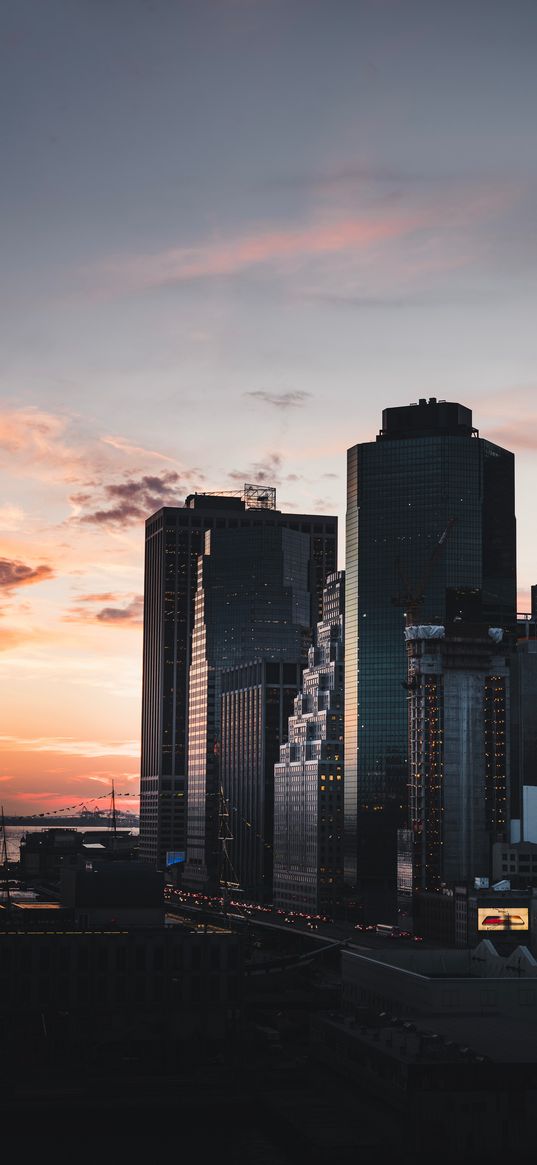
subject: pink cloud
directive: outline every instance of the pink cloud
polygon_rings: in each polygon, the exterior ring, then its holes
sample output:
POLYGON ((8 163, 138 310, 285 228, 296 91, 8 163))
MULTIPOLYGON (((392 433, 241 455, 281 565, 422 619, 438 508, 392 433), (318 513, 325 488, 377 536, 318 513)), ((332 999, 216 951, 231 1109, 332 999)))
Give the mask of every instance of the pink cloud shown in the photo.
POLYGON ((517 423, 507 423, 503 425, 486 429, 486 438, 496 444, 515 452, 537 451, 537 414, 530 418, 523 418, 517 423))
POLYGON ((132 443, 126 439, 121 437, 109 435, 102 438, 102 442, 126 454, 153 458, 173 464, 177 464, 175 459, 155 450, 149 450, 144 447, 132 443))
POLYGON ((19 467, 24 473, 30 465, 32 476, 75 481, 83 474, 85 467, 83 453, 65 440, 69 421, 65 418, 33 407, 22 409, 6 409, 0 412, 0 451, 10 456, 9 467, 13 473, 19 467))
MULTIPOLYGON (((179 481, 178 464, 175 459, 159 451, 136 444, 120 435, 100 434, 82 429, 81 419, 75 415, 65 416, 47 412, 33 407, 24 408, 6 407, 0 410, 0 464, 12 474, 51 483, 56 486, 61 483, 83 485, 85 490, 94 490, 103 487, 111 493, 132 490, 133 486, 125 483, 133 473, 143 474, 141 483, 150 487, 154 481, 156 490, 162 490, 162 480, 167 483, 179 481), (154 459, 174 465, 175 469, 154 469, 154 459)), ((11 506, 0 508, 0 521, 4 520, 9 525, 2 528, 15 529, 24 517, 23 511, 11 506)), ((201 476, 200 471, 186 470, 201 476)))
POLYGON ((214 242, 196 247, 170 248, 160 252, 111 261, 103 266, 102 273, 111 278, 112 284, 122 288, 140 288, 193 280, 209 276, 231 275, 256 265, 288 259, 326 255, 362 250, 391 239, 407 235, 425 223, 427 215, 422 212, 409 212, 391 215, 351 217, 330 223, 321 223, 301 229, 259 231, 224 242, 214 242))
POLYGON ((54 578, 54 571, 48 564, 42 564, 32 567, 18 560, 0 558, 0 590, 5 594, 9 594, 21 587, 37 583, 46 579, 54 578))
POLYGON ((505 388, 481 397, 476 403, 479 410, 481 434, 489 440, 515 452, 533 452, 537 450, 537 388, 533 385, 525 385, 505 388))
POLYGON ((107 592, 99 594, 85 594, 76 599, 75 603, 63 617, 64 622, 92 623, 127 627, 132 626, 138 627, 142 624, 143 610, 143 594, 127 595, 107 592))
POLYGON ((349 211, 339 206, 310 224, 280 229, 262 226, 228 239, 215 238, 192 246, 171 247, 152 253, 113 257, 98 266, 99 286, 97 290, 105 293, 131 291, 218 276, 233 275, 258 265, 279 264, 331 256, 355 256, 377 248, 379 252, 383 244, 417 235, 419 243, 415 275, 445 269, 449 270, 473 260, 475 239, 468 237, 472 228, 502 212, 519 194, 510 184, 489 185, 462 183, 459 187, 425 198, 413 195, 414 204, 398 210, 386 207, 355 213, 356 195, 348 200, 353 209, 349 211))

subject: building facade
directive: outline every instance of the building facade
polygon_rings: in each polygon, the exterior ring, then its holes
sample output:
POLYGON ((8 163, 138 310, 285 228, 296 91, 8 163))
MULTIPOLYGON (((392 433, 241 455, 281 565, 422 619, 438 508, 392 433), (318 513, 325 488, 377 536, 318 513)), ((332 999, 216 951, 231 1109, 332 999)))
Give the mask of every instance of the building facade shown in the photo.
POLYGON ((295 699, 294 712, 289 721, 289 740, 280 749, 280 758, 274 770, 274 905, 309 913, 334 912, 341 904, 343 888, 343 653, 344 631, 344 572, 329 575, 324 593, 324 620, 318 624, 315 645, 309 649, 308 666, 304 672, 301 690, 295 699))
POLYGON ((309 538, 311 628, 318 619, 326 575, 337 567, 337 519, 333 517, 281 513, 276 508, 275 489, 264 486, 246 486, 242 496, 196 494, 187 498, 185 507, 162 508, 146 521, 144 604, 141 785, 140 794, 140 845, 142 858, 164 869, 169 854, 181 859, 186 852, 187 745, 188 695, 198 558, 203 549, 205 531, 257 530, 266 525, 301 531, 309 538))
POLYGON ((515 831, 518 823, 518 834, 511 840, 537 841, 537 623, 532 614, 532 621, 526 625, 524 636, 518 639, 512 659, 511 716, 511 751, 513 784, 511 806, 511 814, 515 831))
POLYGON ((514 459, 511 453, 479 437, 473 426, 471 409, 432 398, 411 406, 384 410, 382 428, 376 440, 353 446, 348 453, 348 485, 346 586, 345 741, 345 866, 347 883, 367 887, 372 899, 394 901, 397 829, 405 823, 407 807, 407 744, 406 657, 403 637, 405 598, 420 591, 421 623, 445 623, 447 595, 454 601, 459 588, 475 593, 485 624, 504 627, 513 623, 516 610, 516 586, 514 488, 514 459))
POLYGON ((434 625, 410 626, 405 633, 409 657, 408 686, 409 774, 409 830, 403 833, 399 867, 399 896, 440 890, 444 887, 491 877, 492 844, 509 839, 509 675, 510 649, 502 630, 459 621, 444 626, 434 625))
POLYGON ((230 837, 229 850, 231 879, 236 881, 247 898, 260 902, 272 902, 274 811, 274 767, 279 758, 280 746, 287 739, 289 718, 301 681, 302 669, 298 661, 272 662, 263 660, 224 670, 222 674, 220 767, 222 787, 227 804, 230 837))
MULTIPOLYGON (((224 873, 221 867, 222 853, 219 839, 227 793, 222 786, 220 720, 223 670, 254 660, 304 664, 311 639, 309 622, 311 609, 309 586, 310 544, 307 534, 277 526, 262 525, 258 528, 206 532, 204 553, 199 557, 189 694, 188 730, 188 807, 186 881, 191 886, 217 887, 224 873)), ((227 776, 232 780, 233 760, 228 756, 227 776)), ((243 743, 236 739, 238 750, 243 743)))

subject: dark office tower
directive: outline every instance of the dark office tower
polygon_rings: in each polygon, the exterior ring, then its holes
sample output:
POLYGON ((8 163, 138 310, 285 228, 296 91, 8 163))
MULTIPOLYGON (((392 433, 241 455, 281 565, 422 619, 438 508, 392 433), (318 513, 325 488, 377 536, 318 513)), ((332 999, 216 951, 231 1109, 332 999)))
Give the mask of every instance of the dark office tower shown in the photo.
POLYGON ((511 663, 511 765, 512 773, 511 816, 514 820, 514 835, 511 840, 518 840, 517 830, 522 841, 534 841, 537 837, 537 614, 535 603, 536 588, 532 586, 532 613, 516 643, 511 663))
POLYGON ((361 885, 373 904, 377 888, 381 905, 394 901, 397 827, 405 823, 407 795, 407 724, 406 661, 403 633, 405 608, 420 609, 419 623, 445 622, 447 589, 453 606, 459 591, 466 601, 473 591, 484 624, 505 627, 513 623, 516 609, 514 458, 511 453, 479 437, 468 408, 432 398, 410 406, 384 409, 382 429, 375 441, 354 446, 348 453, 346 596, 345 757, 346 879, 350 885, 361 885))
POLYGON ((287 739, 288 721, 303 673, 297 660, 289 662, 274 662, 260 661, 224 670, 222 676, 221 719, 221 780, 228 807, 231 839, 229 849, 233 873, 246 898, 261 902, 272 902, 274 787, 274 766, 279 757, 280 745, 287 739))
POLYGON ((318 624, 315 645, 309 649, 308 667, 304 672, 301 692, 296 696, 294 712, 289 721, 289 740, 280 749, 280 758, 274 770, 274 903, 279 907, 312 913, 336 911, 341 904, 343 888, 343 653, 344 573, 336 573, 328 578, 324 596, 323 621, 318 624))
POLYGON ((511 651, 502 630, 458 620, 443 626, 427 624, 407 627, 405 634, 409 662, 408 679, 409 775, 409 836, 402 830, 405 859, 398 862, 399 905, 403 894, 438 891, 457 882, 470 883, 477 877, 490 877, 492 844, 509 840, 509 668, 511 651), (408 858, 413 869, 410 879, 408 858))
MULTIPOLYGON (((206 532, 204 553, 199 557, 190 678, 188 726, 188 767, 187 860, 185 876, 188 885, 215 889, 224 875, 219 837, 222 833, 224 804, 221 792, 221 746, 220 719, 223 670, 254 660, 304 662, 311 637, 309 580, 310 540, 306 534, 277 526, 260 525, 259 528, 206 532)), ((241 749, 240 732, 235 742, 241 749)), ((229 797, 224 797, 229 810, 229 797)))
POLYGON ((198 556, 202 552, 205 530, 256 530, 265 525, 299 530, 309 537, 310 559, 311 627, 317 622, 325 576, 337 567, 337 518, 323 516, 284 514, 276 510, 275 488, 257 485, 247 486, 235 495, 191 495, 182 508, 163 508, 146 522, 145 566, 140 833, 142 857, 164 869, 169 854, 172 862, 186 852, 186 770, 188 689, 198 556))

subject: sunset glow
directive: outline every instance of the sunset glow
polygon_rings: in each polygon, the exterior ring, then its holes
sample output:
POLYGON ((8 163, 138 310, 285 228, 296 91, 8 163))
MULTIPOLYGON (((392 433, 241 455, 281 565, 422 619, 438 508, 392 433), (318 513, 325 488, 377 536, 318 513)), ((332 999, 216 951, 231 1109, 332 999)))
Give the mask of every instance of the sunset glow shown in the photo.
POLYGON ((0 793, 6 811, 40 812, 97 796, 114 782, 135 808, 139 776, 144 519, 162 505, 181 505, 190 491, 240 488, 246 480, 275 484, 280 508, 344 514, 346 446, 376 437, 382 408, 434 395, 470 406, 481 435, 516 451, 520 606, 528 610, 530 585, 537 581, 533 505, 537 487, 537 390, 535 366, 535 244, 534 101, 519 96, 535 79, 531 42, 497 9, 482 50, 483 24, 468 11, 462 47, 448 12, 411 11, 394 39, 390 3, 348 5, 347 21, 335 21, 328 5, 296 3, 298 18, 287 21, 286 4, 199 3, 141 6, 129 27, 123 21, 124 4, 92 5, 91 22, 75 3, 51 23, 44 5, 31 4, 32 22, 10 9, 1 76, 11 120, 5 146, 2 219, 10 223, 3 264, 0 431, 0 793), (515 36, 517 69, 498 93, 503 44, 515 36), (266 43, 277 45, 278 70, 267 67, 266 43))

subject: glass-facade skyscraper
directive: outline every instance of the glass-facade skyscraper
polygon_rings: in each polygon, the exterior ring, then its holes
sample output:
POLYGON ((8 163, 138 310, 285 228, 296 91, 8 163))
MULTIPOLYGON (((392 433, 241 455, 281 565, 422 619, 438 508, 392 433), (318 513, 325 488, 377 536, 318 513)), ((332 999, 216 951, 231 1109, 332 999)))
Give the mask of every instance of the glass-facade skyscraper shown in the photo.
POLYGON ((483 622, 490 626, 509 627, 516 616, 516 549, 513 454, 479 437, 468 408, 432 398, 410 406, 384 409, 381 430, 376 440, 356 445, 348 451, 346 570, 345 733, 345 873, 348 886, 368 888, 371 902, 378 890, 378 902, 394 899, 397 827, 404 827, 407 810, 408 752, 407 695, 407 664, 404 639, 404 598, 418 603, 422 623, 445 623, 447 602, 453 619, 458 591, 476 592, 483 622), (434 551, 444 530, 448 532, 441 550, 434 551))
POLYGON ((289 719, 302 677, 301 661, 275 662, 262 660, 223 670, 222 677, 220 769, 222 788, 227 801, 231 839, 229 846, 232 880, 236 879, 245 896, 258 902, 273 902, 274 777, 274 767, 279 757, 281 744, 287 740, 289 719))
POLYGON ((224 669, 259 660, 304 663, 310 641, 309 540, 307 534, 277 526, 262 525, 258 528, 206 532, 204 553, 199 556, 189 693, 188 728, 188 766, 187 859, 184 876, 188 885, 217 889, 222 872, 219 838, 224 797, 229 810, 229 794, 234 782, 233 768, 240 765, 240 754, 247 740, 254 746, 254 736, 244 723, 235 738, 236 758, 227 757, 227 767, 221 764, 221 701, 224 669), (230 786, 222 788, 223 766, 230 786))
POLYGON ((142 858, 164 869, 169 854, 184 855, 186 850, 186 772, 188 695, 198 558, 203 549, 205 530, 259 530, 263 525, 288 528, 306 534, 309 541, 310 626, 314 627, 320 617, 323 587, 327 576, 337 566, 337 517, 283 513, 277 510, 274 487, 246 486, 242 496, 195 494, 188 497, 184 506, 163 508, 147 519, 145 533, 145 556, 140 819, 140 843, 142 858))

